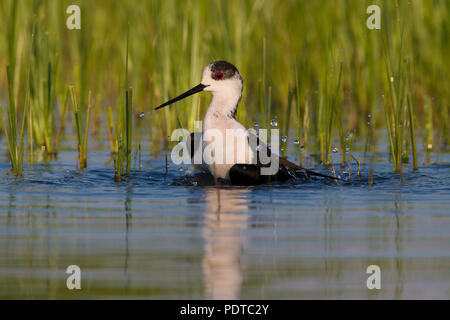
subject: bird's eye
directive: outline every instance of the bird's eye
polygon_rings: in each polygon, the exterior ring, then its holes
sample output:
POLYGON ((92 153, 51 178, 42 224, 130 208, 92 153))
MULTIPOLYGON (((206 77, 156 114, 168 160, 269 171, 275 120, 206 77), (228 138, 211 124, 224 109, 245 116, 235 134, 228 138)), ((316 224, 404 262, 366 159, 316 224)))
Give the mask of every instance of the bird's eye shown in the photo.
POLYGON ((215 75, 215 77, 217 80, 221 80, 223 77, 223 73, 219 72, 218 71, 215 75))

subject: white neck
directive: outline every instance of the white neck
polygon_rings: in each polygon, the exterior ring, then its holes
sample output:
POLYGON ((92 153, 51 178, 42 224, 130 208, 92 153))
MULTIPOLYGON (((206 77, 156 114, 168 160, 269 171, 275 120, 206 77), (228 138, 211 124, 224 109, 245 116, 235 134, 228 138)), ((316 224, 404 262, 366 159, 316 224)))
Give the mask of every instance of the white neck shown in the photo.
POLYGON ((224 90, 212 92, 213 97, 206 113, 205 117, 205 121, 211 117, 227 117, 231 119, 235 119, 234 118, 239 101, 241 97, 241 92, 232 88, 227 89, 229 90, 224 90))

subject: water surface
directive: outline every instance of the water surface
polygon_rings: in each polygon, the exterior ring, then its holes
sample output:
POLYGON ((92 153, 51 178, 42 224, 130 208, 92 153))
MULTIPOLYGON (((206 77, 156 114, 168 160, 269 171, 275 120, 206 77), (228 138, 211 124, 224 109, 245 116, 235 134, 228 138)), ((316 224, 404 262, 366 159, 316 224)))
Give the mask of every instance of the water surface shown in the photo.
POLYGON ((58 160, 26 170, 23 178, 17 179, 7 173, 10 164, 2 161, 0 167, 0 298, 52 299, 103 298, 173 299, 178 298, 248 298, 253 299, 370 298, 450 298, 450 155, 440 155, 440 164, 429 164, 416 172, 405 166, 402 180, 392 173, 392 167, 387 161, 375 163, 374 186, 367 185, 367 167, 358 179, 355 167, 352 176, 352 184, 316 181, 294 184, 235 187, 196 186, 195 179, 183 179, 184 172, 172 165, 166 174, 163 158, 144 162, 142 170, 134 172, 128 182, 113 182, 113 170, 107 162, 109 155, 104 151, 90 153, 87 171, 77 172, 74 167, 76 152, 62 151, 58 160), (81 268, 82 290, 67 290, 65 268, 74 264, 81 268), (381 266, 381 290, 368 290, 366 268, 373 264, 381 266))

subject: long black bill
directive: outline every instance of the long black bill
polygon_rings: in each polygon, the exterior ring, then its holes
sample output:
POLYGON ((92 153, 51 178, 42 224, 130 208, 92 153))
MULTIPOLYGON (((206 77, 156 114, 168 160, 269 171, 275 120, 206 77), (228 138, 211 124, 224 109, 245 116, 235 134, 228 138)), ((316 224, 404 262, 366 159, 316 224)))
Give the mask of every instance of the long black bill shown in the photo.
POLYGON ((200 83, 196 86, 182 94, 168 101, 153 109, 153 110, 157 110, 173 103, 183 99, 189 96, 199 92, 203 91, 206 86, 207 88, 207 85, 204 85, 200 83))

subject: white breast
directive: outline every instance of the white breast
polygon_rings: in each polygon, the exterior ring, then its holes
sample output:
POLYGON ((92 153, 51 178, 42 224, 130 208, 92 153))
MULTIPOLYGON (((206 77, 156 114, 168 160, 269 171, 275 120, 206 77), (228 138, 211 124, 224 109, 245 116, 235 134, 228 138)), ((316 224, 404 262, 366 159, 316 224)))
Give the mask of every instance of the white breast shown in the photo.
POLYGON ((206 162, 206 166, 211 173, 216 177, 225 179, 229 178, 228 173, 231 167, 237 163, 251 163, 253 158, 253 153, 248 144, 248 134, 245 128, 236 120, 221 114, 207 114, 203 126, 203 161, 206 162))

